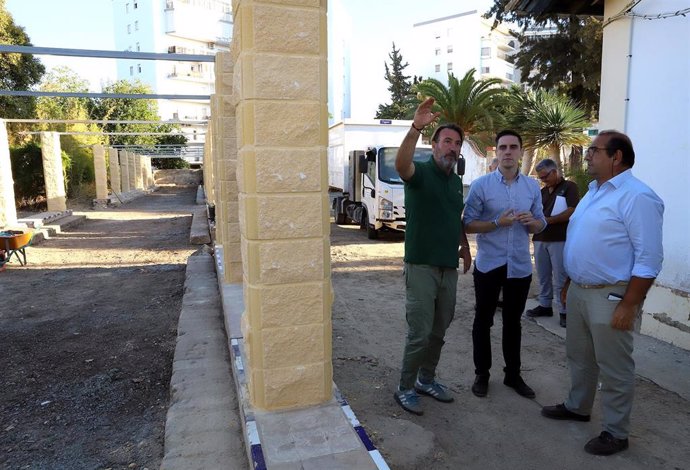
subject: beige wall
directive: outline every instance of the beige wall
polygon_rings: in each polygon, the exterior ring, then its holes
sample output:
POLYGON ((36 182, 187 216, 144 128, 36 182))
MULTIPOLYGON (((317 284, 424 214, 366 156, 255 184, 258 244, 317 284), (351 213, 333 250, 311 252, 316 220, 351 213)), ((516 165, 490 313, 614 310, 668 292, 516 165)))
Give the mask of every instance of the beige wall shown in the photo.
MULTIPOLYGON (((257 408, 269 410, 311 406, 332 398, 331 290, 330 271, 326 152, 327 145, 326 0, 275 0, 271 2, 241 0, 233 2, 234 18, 233 56, 234 61, 233 100, 236 104, 238 201, 245 304, 242 326, 248 363, 249 391, 252 403, 257 408)), ((217 102, 225 119, 229 116, 227 100, 217 102)), ((229 191, 221 185, 220 194, 229 191)))

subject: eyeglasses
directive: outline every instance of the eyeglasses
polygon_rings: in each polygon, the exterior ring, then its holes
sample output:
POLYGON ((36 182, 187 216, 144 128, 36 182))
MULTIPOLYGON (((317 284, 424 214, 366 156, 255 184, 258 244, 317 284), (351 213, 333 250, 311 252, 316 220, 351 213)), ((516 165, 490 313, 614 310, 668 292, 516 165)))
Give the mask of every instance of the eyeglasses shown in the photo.
POLYGON ((542 181, 545 181, 554 170, 553 169, 549 171, 545 174, 537 177, 542 181))
POLYGON ((589 146, 591 147, 587 148, 585 152, 585 156, 590 157, 594 155, 598 150, 608 150, 608 148, 606 147, 589 146))

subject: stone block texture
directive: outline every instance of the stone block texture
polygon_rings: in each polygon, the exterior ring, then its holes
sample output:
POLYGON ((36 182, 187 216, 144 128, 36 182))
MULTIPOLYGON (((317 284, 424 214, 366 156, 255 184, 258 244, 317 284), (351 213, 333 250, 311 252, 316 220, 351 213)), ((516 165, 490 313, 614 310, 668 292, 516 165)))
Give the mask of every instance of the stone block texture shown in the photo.
POLYGON ((41 132, 42 155, 45 185, 48 211, 66 211, 66 193, 64 175, 62 163, 60 137, 58 133, 54 132, 41 132))
POLYGON ((17 217, 14 192, 14 183, 12 175, 8 136, 5 121, 0 118, 0 227, 15 225, 17 222, 17 217))
POLYGON ((108 194, 105 150, 102 145, 94 145, 92 147, 94 162, 95 181, 96 189, 96 199, 101 200, 107 199, 108 194))
POLYGON ((117 149, 109 148, 108 151, 109 161, 110 185, 112 191, 118 193, 122 191, 121 187, 120 170, 120 166, 118 153, 117 149))

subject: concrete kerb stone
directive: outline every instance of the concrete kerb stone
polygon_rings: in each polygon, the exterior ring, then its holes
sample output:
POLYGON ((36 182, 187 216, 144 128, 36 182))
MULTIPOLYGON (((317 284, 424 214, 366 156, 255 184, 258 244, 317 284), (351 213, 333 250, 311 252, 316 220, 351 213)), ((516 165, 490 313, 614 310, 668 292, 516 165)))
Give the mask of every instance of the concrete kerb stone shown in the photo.
POLYGON ((171 380, 171 398, 166 420, 164 453, 161 469, 172 470, 206 469, 210 468, 247 469, 246 460, 238 461, 242 444, 237 437, 241 423, 238 419, 227 339, 224 333, 218 292, 212 276, 207 276, 214 271, 213 256, 202 253, 193 255, 188 260, 183 304, 178 325, 178 339, 174 356, 171 380), (200 289, 211 307, 185 306, 185 299, 200 289))
POLYGON ((211 243, 211 239, 209 231, 207 212, 205 206, 195 206, 192 211, 192 220, 190 232, 190 244, 194 244, 198 245, 211 243))

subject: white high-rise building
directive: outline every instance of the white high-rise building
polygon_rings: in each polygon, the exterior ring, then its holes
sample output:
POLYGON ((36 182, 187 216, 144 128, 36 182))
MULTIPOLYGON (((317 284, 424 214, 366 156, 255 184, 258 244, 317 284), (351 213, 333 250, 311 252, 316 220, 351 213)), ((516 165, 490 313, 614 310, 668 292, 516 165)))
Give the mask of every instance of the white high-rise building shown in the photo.
MULTIPOLYGON (((232 35, 232 11, 231 0, 112 0, 115 46, 117 50, 144 52, 212 55, 221 50, 228 51, 232 35)), ((194 62, 139 60, 118 60, 117 79, 138 80, 151 86, 155 94, 206 95, 214 94, 214 64, 207 62, 194 62)), ((210 102, 205 100, 158 100, 159 113, 162 120, 204 120, 210 116, 210 102)), ((183 126, 184 131, 190 141, 202 142, 206 126, 183 126)))
POLYGON ((412 52, 410 63, 411 73, 427 78, 434 78, 446 84, 449 72, 461 79, 469 69, 476 68, 475 78, 499 78, 506 85, 520 82, 520 73, 509 58, 519 47, 516 38, 510 35, 508 28, 502 25, 492 30, 493 20, 482 19, 482 14, 475 10, 413 24, 413 42, 415 46, 412 52))
POLYGON ((339 122, 351 117, 351 108, 350 49, 352 22, 351 18, 344 8, 341 0, 328 0, 328 99, 329 125, 339 122))

